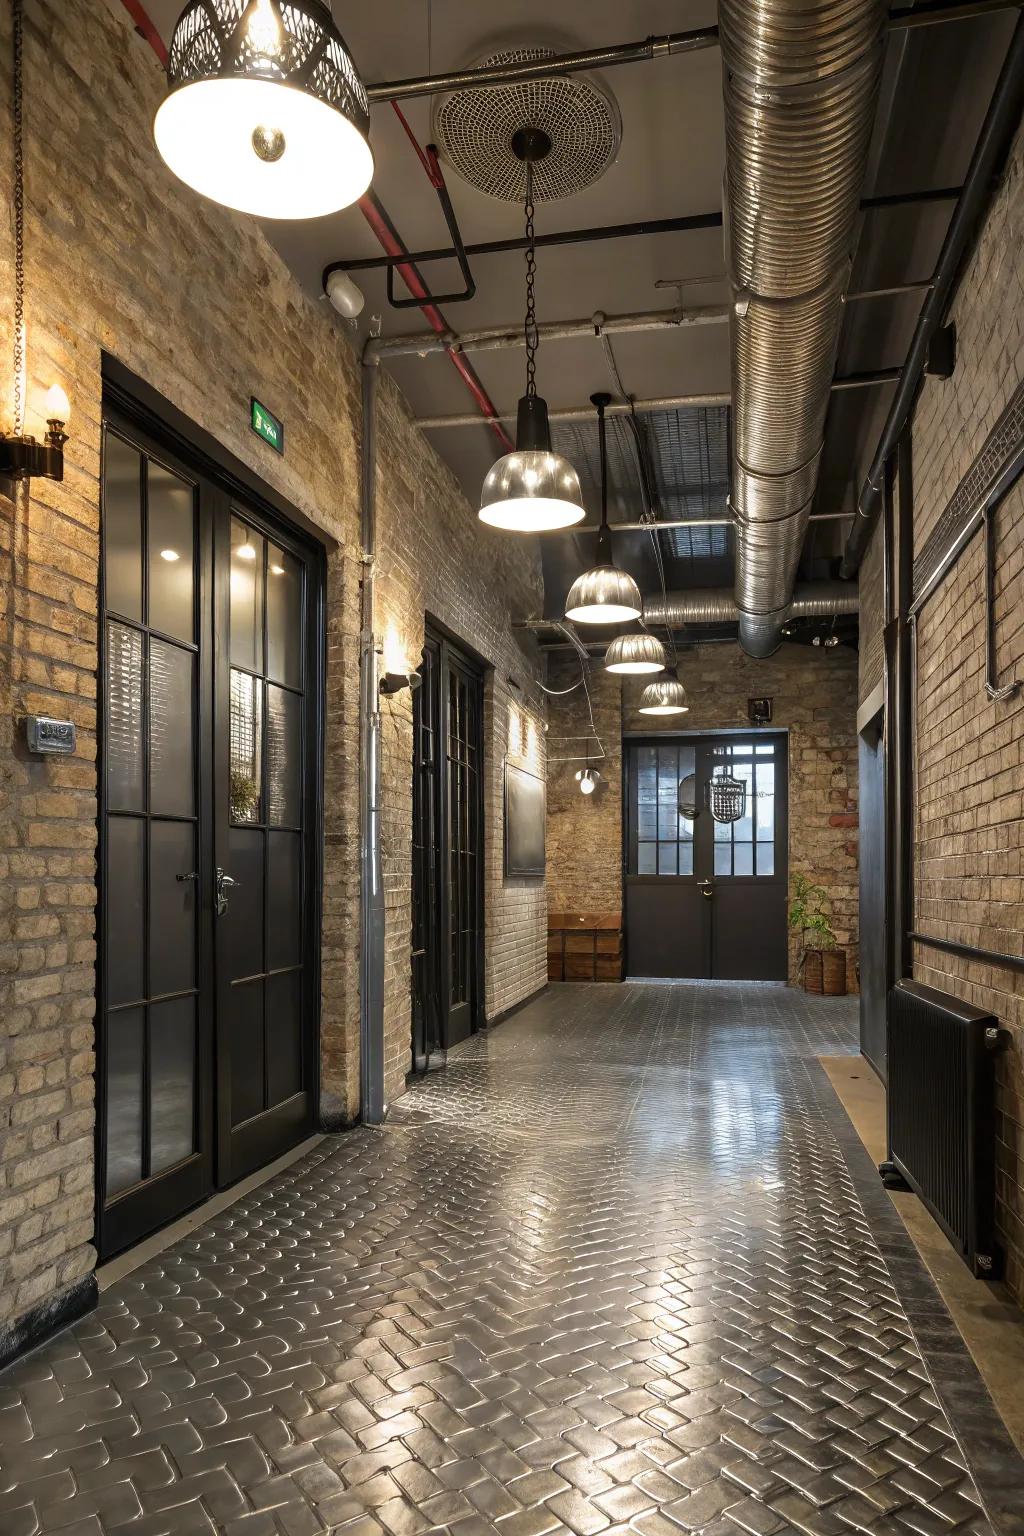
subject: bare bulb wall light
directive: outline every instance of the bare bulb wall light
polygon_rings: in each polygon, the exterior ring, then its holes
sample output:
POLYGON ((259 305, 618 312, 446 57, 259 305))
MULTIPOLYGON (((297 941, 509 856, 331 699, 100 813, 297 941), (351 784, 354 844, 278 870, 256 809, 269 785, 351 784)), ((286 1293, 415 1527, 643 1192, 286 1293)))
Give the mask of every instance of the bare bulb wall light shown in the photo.
POLYGON ((226 207, 266 218, 299 219, 323 216, 351 205, 368 189, 375 168, 369 144, 369 107, 365 89, 346 45, 333 20, 328 0, 201 0, 191 0, 182 11, 173 34, 168 63, 168 93, 157 112, 153 128, 157 147, 168 167, 188 186, 226 207))
POLYGON ((46 423, 46 432, 42 443, 25 431, 27 376, 25 307, 25 201, 23 115, 23 0, 12 0, 14 159, 13 207, 15 242, 15 278, 13 367, 14 375, 12 432, 0 435, 0 478, 15 480, 43 477, 59 481, 63 480, 63 446, 68 439, 65 428, 70 418, 70 406, 66 392, 60 384, 52 384, 47 392, 43 413, 46 423))

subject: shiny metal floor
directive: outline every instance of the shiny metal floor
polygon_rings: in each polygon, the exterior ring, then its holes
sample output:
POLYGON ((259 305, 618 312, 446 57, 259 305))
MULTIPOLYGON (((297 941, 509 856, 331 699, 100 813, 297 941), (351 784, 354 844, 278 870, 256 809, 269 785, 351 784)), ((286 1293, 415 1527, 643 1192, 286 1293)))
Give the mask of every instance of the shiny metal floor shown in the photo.
POLYGON ((809 999, 781 987, 693 985, 554 988, 519 1016, 454 1052, 448 1067, 400 1100, 387 1126, 336 1138, 106 1292, 93 1316, 0 1378, 0 1534, 308 1536, 338 1529, 354 1536, 408 1536, 439 1529, 465 1536, 543 1536, 548 1533, 749 1536, 940 1536, 949 1531, 991 1536, 964 1450, 991 1481, 1006 1531, 1015 1530, 1013 1468, 945 1320, 885 1212, 892 1213, 814 1058, 854 1049, 855 1002, 809 999), (917 1306, 939 1370, 963 1387, 961 1449, 907 1318, 917 1306))

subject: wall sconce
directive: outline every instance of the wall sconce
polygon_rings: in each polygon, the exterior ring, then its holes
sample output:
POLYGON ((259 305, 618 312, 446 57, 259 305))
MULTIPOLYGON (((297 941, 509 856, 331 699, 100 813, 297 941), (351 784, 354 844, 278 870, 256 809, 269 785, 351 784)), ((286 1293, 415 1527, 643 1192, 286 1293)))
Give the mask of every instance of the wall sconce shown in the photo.
POLYGON ((47 393, 46 404, 47 431, 43 442, 38 442, 31 434, 19 433, 8 436, 0 434, 0 477, 15 480, 43 477, 58 481, 63 481, 63 447, 69 437, 64 429, 70 418, 70 406, 67 395, 60 385, 54 384, 47 393))
POLYGON ((394 695, 408 688, 412 692, 416 691, 422 683, 422 678, 418 672, 396 672, 388 671, 381 678, 379 684, 379 692, 386 695, 394 695))
POLYGON ((576 772, 575 778, 583 795, 588 796, 594 793, 602 776, 598 770, 589 766, 576 772))

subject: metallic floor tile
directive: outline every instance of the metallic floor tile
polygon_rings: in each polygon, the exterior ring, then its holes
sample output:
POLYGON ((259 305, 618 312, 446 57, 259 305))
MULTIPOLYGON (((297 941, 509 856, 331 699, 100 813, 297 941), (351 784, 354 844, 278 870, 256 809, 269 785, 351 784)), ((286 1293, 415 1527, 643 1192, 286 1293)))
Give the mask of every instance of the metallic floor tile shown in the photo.
POLYGON ((825 1110, 815 1056, 854 1049, 855 1001, 812 1000, 782 987, 693 985, 556 988, 493 1034, 476 1037, 396 1105, 387 1126, 326 1140, 311 1155, 103 1293, 98 1312, 0 1378, 0 1531, 1 1535, 246 1536, 413 1536, 439 1529, 465 1536, 621 1536, 792 1536, 991 1536, 992 1529, 924 1364, 825 1110))

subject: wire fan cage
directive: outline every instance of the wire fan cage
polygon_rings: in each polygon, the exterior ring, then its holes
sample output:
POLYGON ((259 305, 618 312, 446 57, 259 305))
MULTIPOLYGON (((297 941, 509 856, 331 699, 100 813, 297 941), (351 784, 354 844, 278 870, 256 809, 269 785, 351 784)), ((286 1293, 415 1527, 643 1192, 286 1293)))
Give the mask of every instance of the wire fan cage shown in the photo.
MULTIPOLYGON (((434 134, 443 156, 464 180, 491 196, 509 202, 522 203, 525 192, 525 167, 512 150, 512 138, 525 126, 542 129, 551 140, 551 151, 533 166, 533 190, 535 202, 558 200, 574 195, 597 180, 614 160, 621 140, 621 122, 615 99, 590 76, 575 74, 450 93, 439 101, 434 114, 434 134)), ((551 47, 523 46, 499 50, 476 62, 473 67, 519 64, 556 56, 551 47)))
POLYGON ((269 55, 255 52, 248 27, 240 25, 249 8, 249 0, 194 0, 184 8, 174 31, 169 55, 168 78, 171 88, 221 76, 262 78, 300 87, 340 112, 366 136, 369 131, 369 103, 352 59, 322 0, 280 0, 276 11, 280 19, 282 46, 280 54, 269 55))
POLYGON ((727 824, 739 821, 744 816, 746 808, 746 784, 728 774, 712 777, 707 787, 708 804, 714 821, 727 824))

